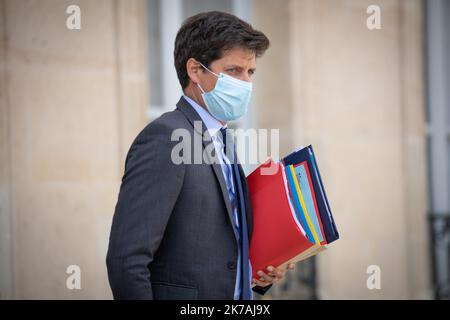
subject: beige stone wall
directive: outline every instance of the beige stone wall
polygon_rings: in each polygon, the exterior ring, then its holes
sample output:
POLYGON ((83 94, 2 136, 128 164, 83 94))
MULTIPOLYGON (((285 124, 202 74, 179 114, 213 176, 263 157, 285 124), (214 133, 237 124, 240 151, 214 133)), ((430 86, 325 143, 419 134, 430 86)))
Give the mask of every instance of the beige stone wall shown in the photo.
MULTIPOLYGON (((319 256, 319 297, 324 298, 414 298, 429 297, 430 278, 426 214, 426 166, 424 100, 422 5, 420 0, 377 0, 382 9, 382 30, 370 31, 366 28, 366 8, 372 1, 354 0, 252 0, 252 19, 255 26, 268 34, 272 42, 271 48, 258 64, 255 87, 254 106, 258 128, 280 128, 280 153, 285 154, 298 145, 314 144, 328 195, 342 238, 319 256), (366 287, 366 268, 371 264, 380 265, 382 273, 382 289, 370 291, 366 287)), ((145 124, 148 86, 147 67, 147 34, 144 0, 100 0, 92 1, 34 0, 0 0, 0 298, 111 298, 106 276, 105 259, 109 230, 127 149, 135 135, 145 124), (82 11, 82 30, 72 32, 65 27, 66 9, 69 4, 78 4, 82 11), (82 290, 66 290, 66 267, 72 264, 80 265, 82 273, 82 290)))
POLYGON ((12 257, 2 255, 2 297, 33 298, 111 298, 106 272, 105 261, 110 224, 123 167, 125 154, 132 139, 146 122, 147 88, 145 5, 144 0, 120 1, 60 1, 54 0, 24 1, 0 0, 2 39, 0 49, 1 64, 0 83, 1 87, 0 132, 1 167, 0 178, 2 253, 9 251, 12 257), (67 30, 66 25, 66 7, 75 3, 81 7, 82 30, 67 30), (81 266, 81 290, 66 290, 66 267, 72 264, 81 266), (3 225, 3 221, 12 222, 12 228, 3 225), (13 236, 6 242, 4 231, 13 236), (12 289, 5 284, 13 284, 12 289))
POLYGON ((430 297, 430 278, 426 213, 427 190, 426 181, 425 120, 423 57, 422 1, 376 1, 381 8, 382 29, 371 31, 366 27, 366 9, 373 1, 349 0, 291 0, 282 4, 264 0, 264 9, 255 12, 255 24, 272 36, 273 49, 257 67, 269 73, 263 83, 271 88, 256 92, 259 124, 263 126, 278 123, 292 138, 281 143, 293 147, 312 144, 315 148, 329 199, 342 238, 319 256, 319 297, 335 299, 417 298, 430 297), (368 290, 366 286, 368 265, 378 265, 381 269, 381 290, 368 290), (288 10, 290 19, 279 20, 288 10), (290 23, 289 32, 283 33, 290 23), (282 77, 276 71, 282 70, 282 77))
POLYGON ((257 61, 257 71, 254 77, 255 84, 254 87, 253 102, 255 122, 259 128, 272 129, 279 129, 280 139, 280 147, 279 151, 281 155, 288 153, 292 148, 292 142, 293 124, 291 118, 293 110, 293 97, 290 74, 292 73, 291 61, 292 61, 291 51, 292 44, 290 40, 291 29, 291 25, 289 1, 258 0, 252 2, 252 23, 254 27, 264 32, 268 37, 270 41, 270 47, 263 57, 257 61))
MULTIPOLYGON (((13 292, 13 275, 12 238, 12 223, 11 200, 10 153, 9 155, 10 143, 9 134, 10 130, 9 128, 10 124, 8 120, 9 116, 9 111, 7 107, 8 99, 6 92, 7 86, 7 81, 6 44, 5 24, 0 22, 0 117, 0 299, 12 298, 13 292)), ((5 16, 3 0, 0 4, 0 21, 3 22, 5 16)))

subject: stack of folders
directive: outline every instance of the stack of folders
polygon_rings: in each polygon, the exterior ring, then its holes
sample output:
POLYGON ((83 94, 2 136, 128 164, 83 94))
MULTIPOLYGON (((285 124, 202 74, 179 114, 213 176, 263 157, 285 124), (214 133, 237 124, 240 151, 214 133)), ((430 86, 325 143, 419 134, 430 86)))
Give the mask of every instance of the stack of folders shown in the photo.
POLYGON ((253 233, 250 246, 250 258, 254 275, 259 270, 263 270, 270 265, 283 268, 290 263, 294 263, 308 258, 327 248, 328 244, 338 239, 339 237, 325 192, 312 146, 308 146, 292 153, 277 163, 270 159, 250 174, 247 178, 253 213, 253 233))

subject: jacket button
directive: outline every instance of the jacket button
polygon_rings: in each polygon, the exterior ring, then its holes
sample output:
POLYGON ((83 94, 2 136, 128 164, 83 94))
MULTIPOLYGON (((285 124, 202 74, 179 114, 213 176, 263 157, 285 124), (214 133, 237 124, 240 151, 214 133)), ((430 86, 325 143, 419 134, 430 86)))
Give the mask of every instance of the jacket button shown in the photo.
POLYGON ((230 261, 227 263, 227 267, 232 270, 236 269, 236 262, 232 261, 230 261))

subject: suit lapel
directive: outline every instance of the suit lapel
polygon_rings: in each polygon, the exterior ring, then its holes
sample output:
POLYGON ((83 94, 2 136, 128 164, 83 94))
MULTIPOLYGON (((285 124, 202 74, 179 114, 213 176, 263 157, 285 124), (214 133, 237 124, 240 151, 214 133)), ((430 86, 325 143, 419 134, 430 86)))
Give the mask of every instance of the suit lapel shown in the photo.
MULTIPOLYGON (((192 106, 191 106, 182 96, 177 104, 178 111, 179 110, 182 112, 194 128, 194 134, 198 133, 202 137, 203 151, 212 141, 208 131, 205 126, 201 118, 192 106), (201 122, 201 129, 195 125, 196 120, 201 122)), ((222 193, 222 195, 233 230, 235 236, 237 241, 239 238, 238 234, 234 226, 234 219, 231 202, 229 198, 228 190, 225 181, 220 163, 216 160, 212 158, 210 154, 207 152, 209 160, 214 173, 219 183, 222 193)), ((203 160, 203 154, 202 157, 203 160)))
POLYGON ((252 213, 250 200, 248 186, 245 174, 241 165, 238 162, 238 166, 240 175, 241 183, 243 190, 245 206, 246 217, 247 223, 248 235, 249 243, 250 243, 252 235, 253 227, 253 217, 252 213))

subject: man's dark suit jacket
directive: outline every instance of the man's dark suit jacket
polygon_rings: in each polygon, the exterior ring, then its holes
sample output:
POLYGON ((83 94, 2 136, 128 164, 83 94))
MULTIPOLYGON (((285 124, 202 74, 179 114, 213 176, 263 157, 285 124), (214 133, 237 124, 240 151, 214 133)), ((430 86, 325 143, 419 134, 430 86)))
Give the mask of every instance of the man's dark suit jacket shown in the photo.
MULTIPOLYGON (((171 141, 171 135, 175 129, 184 129, 191 134, 192 140, 202 141, 202 134, 208 133, 196 110, 182 97, 174 111, 166 113, 146 126, 135 139, 128 153, 125 164, 125 170, 113 219, 107 258, 108 275, 114 298, 119 299, 233 299, 235 287, 238 245, 231 204, 220 164, 174 164, 171 158, 172 148, 181 141, 171 141), (202 130, 194 129, 194 121, 200 121, 202 130)), ((251 240, 253 224, 247 185, 244 173, 239 165, 246 206, 248 233, 251 240)), ((255 287, 254 291, 263 294, 268 288, 255 287)), ((202 150, 212 141, 202 142, 202 150)), ((194 158, 192 142, 192 160, 194 158)))

